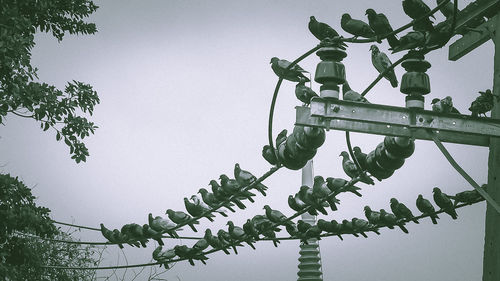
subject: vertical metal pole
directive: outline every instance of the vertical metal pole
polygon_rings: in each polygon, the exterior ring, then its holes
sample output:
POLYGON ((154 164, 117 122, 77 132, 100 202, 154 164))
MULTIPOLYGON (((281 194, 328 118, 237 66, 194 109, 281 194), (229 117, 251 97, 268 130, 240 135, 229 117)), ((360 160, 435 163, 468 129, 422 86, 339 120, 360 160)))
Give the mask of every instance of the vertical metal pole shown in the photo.
MULTIPOLYGON (((323 281, 322 275, 321 264, 321 259, 320 255, 319 244, 316 239, 308 239, 308 245, 304 244, 301 244, 299 254, 300 252, 299 262, 298 281, 323 281)), ((313 161, 309 160, 302 170, 302 185, 306 185, 312 188, 313 182, 313 161)), ((315 224, 315 217, 307 213, 303 213, 301 217, 303 221, 304 221, 310 224, 315 224)))
MULTIPOLYGON (((483 281, 496 281, 500 280, 500 214, 492 207, 488 203, 486 212, 484 253, 483 262, 483 281)), ((500 138, 492 138, 490 140, 490 147, 488 165, 488 187, 487 192, 496 202, 500 202, 500 138)), ((493 40, 495 44, 494 67, 493 92, 495 96, 500 96, 500 16, 497 16, 495 31, 493 40)), ((491 112, 491 118, 500 119, 500 102, 494 97, 494 106, 491 112)))

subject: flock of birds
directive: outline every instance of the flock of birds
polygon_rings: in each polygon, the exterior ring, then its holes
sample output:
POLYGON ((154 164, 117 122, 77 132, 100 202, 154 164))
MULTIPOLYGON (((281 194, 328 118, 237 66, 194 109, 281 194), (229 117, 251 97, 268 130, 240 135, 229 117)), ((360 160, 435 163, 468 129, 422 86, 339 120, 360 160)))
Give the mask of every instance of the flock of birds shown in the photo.
MULTIPOLYGON (((393 229, 397 226, 405 233, 409 233, 405 224, 411 221, 418 224, 420 219, 427 216, 437 225, 438 212, 444 212, 457 220, 457 214, 455 208, 459 203, 468 204, 473 204, 483 200, 476 190, 464 191, 451 196, 444 193, 436 186, 433 190, 433 199, 439 209, 435 208, 430 201, 419 195, 416 201, 417 208, 423 215, 417 216, 403 203, 394 198, 390 199, 390 213, 384 209, 375 212, 368 206, 363 207, 365 218, 353 218, 349 220, 345 219, 341 221, 320 219, 313 225, 299 219, 296 224, 292 220, 295 216, 287 217, 281 211, 273 209, 269 205, 264 206, 264 215, 256 215, 244 223, 241 227, 236 225, 231 221, 227 222, 227 230, 221 229, 214 235, 210 228, 206 229, 203 238, 199 238, 191 248, 185 245, 178 245, 165 250, 161 244, 153 252, 153 259, 167 267, 175 258, 188 260, 192 266, 196 259, 205 264, 208 258, 207 254, 220 250, 229 255, 231 250, 238 255, 237 247, 241 247, 244 243, 255 250, 255 242, 261 240, 271 240, 276 248, 282 238, 278 238, 276 234, 284 228, 289 235, 286 239, 298 239, 307 244, 310 239, 320 239, 324 236, 337 236, 343 241, 342 235, 348 235, 368 237, 366 233, 373 232, 379 235, 379 227, 386 227, 393 229), (212 250, 204 252, 210 246, 212 250)), ((316 175, 312 188, 302 185, 297 193, 288 197, 288 204, 290 208, 298 213, 308 212, 313 215, 320 213, 327 215, 326 207, 337 211, 337 205, 340 201, 335 197, 340 193, 349 192, 361 197, 360 188, 341 178, 324 178, 316 175)), ((151 227, 159 227, 152 222, 151 227)), ((162 231, 161 227, 157 229, 158 233, 162 231)))
MULTIPOLYGON (((368 23, 358 19, 354 19, 347 13, 343 14, 341 20, 341 29, 355 37, 375 38, 377 42, 381 42, 380 38, 386 38, 393 54, 405 50, 426 49, 445 46, 453 34, 452 26, 453 4, 449 2, 440 8, 441 13, 448 19, 434 26, 429 17, 425 17, 431 10, 422 0, 403 0, 402 3, 404 12, 415 21, 413 26, 414 30, 398 39, 386 16, 382 13, 378 13, 373 9, 366 9, 368 23)), ((291 67, 291 62, 274 57, 270 61, 272 70, 281 78, 297 83, 295 91, 296 97, 305 104, 309 104, 312 98, 318 96, 311 88, 304 85, 311 80, 303 73, 309 73, 297 64, 291 67)), ((370 46, 372 64, 379 73, 385 72, 384 76, 395 89, 399 85, 394 69, 390 69, 392 64, 388 56, 375 45, 370 46)), ((308 27, 313 36, 322 42, 342 38, 338 32, 327 24, 319 21, 311 15, 308 27)), ((491 90, 485 90, 471 104, 469 109, 474 117, 484 115, 492 109, 494 102, 493 97, 500 98, 492 94, 491 90)), ((442 99, 437 98, 433 99, 431 105, 433 111, 448 113, 460 113, 453 106, 452 97, 448 96, 442 99)), ((365 97, 352 90, 346 80, 343 86, 344 100, 360 102, 368 102, 365 97)), ((484 22, 484 18, 480 17, 468 24, 467 28, 473 28, 484 22)), ((437 0, 438 5, 447 0, 437 0)), ((345 48, 345 44, 343 41, 340 47, 345 48)))
MULTIPOLYGON (((410 209, 393 197, 389 202, 392 213, 384 210, 375 211, 365 205, 364 212, 366 219, 356 218, 342 221, 319 219, 314 226, 300 219, 295 223, 291 220, 305 212, 315 215, 321 214, 328 215, 327 208, 336 211, 340 200, 335 197, 342 193, 351 193, 361 197, 360 188, 354 185, 361 178, 359 174, 347 174, 354 178, 350 181, 340 178, 315 176, 312 188, 306 185, 300 187, 297 193, 288 196, 288 205, 296 214, 289 217, 265 204, 263 215, 256 215, 238 227, 231 221, 227 221, 227 230, 219 229, 214 235, 210 228, 206 229, 202 238, 197 239, 193 246, 177 245, 165 250, 162 238, 180 238, 176 231, 187 225, 194 231, 198 232, 195 226, 202 217, 212 221, 216 212, 227 218, 226 210, 219 210, 223 208, 235 212, 234 205, 241 209, 247 208, 242 201, 247 200, 252 201, 255 194, 249 191, 255 189, 265 196, 267 187, 259 182, 257 178, 249 172, 244 170, 236 162, 234 170, 235 179, 231 179, 224 175, 220 175, 220 183, 214 180, 210 182, 212 193, 204 188, 200 188, 201 199, 195 195, 184 199, 187 213, 168 209, 166 213, 168 218, 148 214, 148 223, 142 226, 134 223, 124 225, 121 229, 109 230, 101 223, 101 234, 110 242, 118 245, 122 248, 124 244, 137 247, 145 247, 150 238, 157 241, 159 245, 152 253, 154 259, 160 264, 168 268, 170 263, 181 260, 188 260, 192 266, 196 259, 206 265, 207 254, 220 250, 229 255, 231 250, 238 255, 237 247, 241 247, 245 243, 255 250, 255 242, 261 240, 271 240, 276 248, 281 241, 276 234, 284 228, 289 235, 286 239, 297 239, 307 244, 309 239, 319 239, 323 236, 335 235, 343 240, 342 235, 349 234, 357 237, 362 236, 366 238, 369 231, 378 234, 380 226, 392 229, 396 226, 406 233, 405 223, 412 221, 419 224, 418 219, 429 216, 435 225, 438 218, 437 212, 445 212, 456 220, 457 216, 455 209, 458 203, 471 204, 484 200, 476 190, 464 191, 451 196, 444 193, 436 186, 433 190, 433 200, 440 209, 436 210, 430 201, 419 195, 415 203, 422 216, 415 217, 410 209), (209 247, 213 249, 209 251, 204 251, 209 247)), ((347 166, 344 156, 343 167, 347 166)))
MULTIPOLYGON (((315 177, 312 188, 306 185, 300 187, 297 193, 288 196, 288 205, 296 214, 289 217, 265 204, 263 215, 256 215, 244 223, 240 228, 231 221, 227 221, 227 230, 221 229, 214 233, 208 228, 193 246, 178 245, 165 250, 162 238, 180 238, 176 231, 187 225, 195 232, 199 232, 196 226, 202 217, 212 222, 216 214, 227 217, 226 209, 235 213, 235 207, 245 210, 244 200, 254 203, 255 190, 265 196, 267 188, 251 173, 241 169, 237 162, 234 168, 234 180, 223 174, 218 181, 210 180, 211 192, 204 188, 199 189, 200 198, 196 195, 184 199, 186 212, 169 209, 165 212, 168 218, 148 214, 148 224, 141 225, 134 223, 124 225, 121 229, 110 230, 101 223, 101 233, 109 242, 117 244, 122 248, 126 244, 137 247, 145 247, 150 238, 157 241, 159 245, 153 252, 153 258, 168 269, 169 264, 177 260, 188 260, 192 266, 195 260, 206 263, 208 253, 220 250, 229 255, 231 249, 236 255, 243 242, 255 250, 254 242, 260 240, 271 240, 276 248, 282 239, 276 236, 283 226, 292 239, 298 239, 305 243, 312 239, 335 235, 343 240, 342 235, 348 234, 367 237, 366 232, 379 233, 379 227, 398 228, 408 234, 405 224, 409 222, 419 223, 419 219, 428 216, 436 225, 439 212, 444 212, 454 219, 458 216, 455 210, 458 203, 471 204, 484 200, 476 190, 464 191, 451 196, 444 193, 437 186, 433 190, 433 198, 438 210, 420 194, 416 201, 416 207, 423 215, 415 217, 410 209, 395 198, 390 199, 390 212, 383 209, 375 211, 368 206, 364 206, 365 219, 359 218, 345 219, 341 221, 320 219, 313 225, 301 220, 295 223, 291 220, 306 212, 315 215, 328 215, 327 208, 336 211, 340 200, 335 197, 342 193, 351 193, 361 197, 360 188, 354 185, 358 180, 367 184, 374 184, 373 180, 369 177, 350 160, 346 151, 341 153, 343 170, 351 179, 315 177), (213 250, 205 251, 209 246, 213 250)), ((393 53, 408 50, 428 48, 446 45, 452 34, 453 3, 449 2, 440 9, 447 20, 434 26, 429 17, 422 17, 430 12, 430 8, 420 0, 403 0, 403 11, 415 21, 413 26, 414 30, 398 39, 386 16, 371 9, 366 10, 368 23, 353 18, 347 13, 341 16, 341 26, 344 31, 356 37, 373 38, 380 43, 382 38, 387 40, 393 53)), ((289 61, 273 57, 271 61, 272 70, 281 78, 297 83, 295 91, 296 97, 305 104, 310 104, 311 98, 319 96, 304 83, 311 81, 304 73, 309 73, 298 65, 291 66, 289 61)), ((384 76, 394 88, 398 86, 398 81, 393 69, 385 71, 393 65, 387 55, 379 50, 376 44, 370 46, 372 64, 379 73, 385 72, 384 76)), ((317 21, 315 17, 310 16, 309 29, 314 36, 321 41, 329 41, 341 38, 337 31, 325 23, 317 21)), ((469 109, 475 117, 488 112, 493 106, 493 95, 491 90, 485 90, 472 103, 469 109)), ((443 99, 434 99, 431 106, 434 111, 448 113, 460 113, 453 106, 451 96, 443 99)), ((346 80, 342 88, 344 100, 369 103, 365 97, 352 90, 346 80)), ((277 165, 274 152, 264 147, 263 156, 271 165, 277 165)), ((364 155, 359 148, 355 147, 355 155, 357 159, 364 155)), ((277 143, 287 136, 284 129, 278 136, 277 143)), ((345 43, 341 42, 339 46, 345 48, 345 43)), ((438 5, 446 0, 437 0, 438 5)))

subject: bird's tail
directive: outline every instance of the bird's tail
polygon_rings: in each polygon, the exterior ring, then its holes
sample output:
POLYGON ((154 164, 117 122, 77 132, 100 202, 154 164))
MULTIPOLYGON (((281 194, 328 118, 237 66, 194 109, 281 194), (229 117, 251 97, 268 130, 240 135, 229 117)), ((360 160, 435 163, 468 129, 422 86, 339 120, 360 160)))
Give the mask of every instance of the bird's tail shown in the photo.
POLYGON ((432 221, 433 224, 437 224, 437 220, 435 220, 439 217, 432 215, 430 217, 432 221))
POLYGON ((392 49, 393 48, 394 48, 398 46, 399 44, 399 40, 395 37, 397 36, 393 35, 388 37, 387 38, 388 43, 392 49))
POLYGON ((402 224, 398 224, 398 226, 404 233, 408 234, 409 232, 406 227, 402 224))

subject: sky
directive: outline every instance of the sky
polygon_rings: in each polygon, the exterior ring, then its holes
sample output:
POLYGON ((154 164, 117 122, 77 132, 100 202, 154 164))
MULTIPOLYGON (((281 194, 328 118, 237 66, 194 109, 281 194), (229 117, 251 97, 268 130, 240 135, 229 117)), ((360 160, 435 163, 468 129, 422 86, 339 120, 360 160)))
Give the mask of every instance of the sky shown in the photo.
MULTIPOLYGON (((68 36, 61 42, 45 34, 37 34, 32 63, 39 68, 40 80, 63 88, 67 81, 77 80, 93 85, 101 100, 90 119, 100 126, 94 135, 85 140, 90 153, 86 163, 77 164, 70 159, 69 150, 63 142, 56 142, 54 131, 43 132, 36 122, 10 115, 0 130, 0 171, 20 178, 33 190, 39 204, 50 209, 55 220, 96 227, 103 223, 110 228, 119 228, 128 223, 146 224, 148 213, 165 216, 165 209, 184 210, 183 197, 189 197, 223 173, 231 175, 235 163, 258 176, 269 170, 270 166, 261 156, 262 145, 267 144, 267 126, 270 103, 277 78, 270 68, 269 59, 275 56, 292 61, 316 45, 318 41, 308 31, 307 24, 311 15, 340 31, 340 16, 347 11, 354 18, 366 20, 364 12, 368 7, 387 14, 394 29, 410 21, 399 4, 380 0, 330 1, 199 1, 183 0, 153 1, 110 1, 96 1, 100 9, 89 19, 96 23, 99 33, 89 36, 68 36)), ((418 225, 408 223, 409 235, 397 230, 381 229, 381 236, 369 235, 368 239, 346 236, 343 242, 334 236, 320 240, 324 280, 442 280, 480 280, 482 273, 485 203, 458 209, 458 221, 442 214, 438 226, 425 219, 418 225)), ((388 210, 390 197, 398 198, 416 213, 415 201, 419 193, 431 200, 433 187, 437 186, 450 195, 472 188, 449 164, 432 142, 416 140, 416 151, 392 177, 373 186, 361 185, 363 198, 341 194, 339 211, 320 218, 340 220, 363 216, 363 206, 388 210)), ((164 275, 167 280, 246 280, 294 280, 297 276, 299 241, 283 241, 277 249, 266 241, 256 243, 257 249, 241 248, 238 255, 212 254, 206 266, 180 262, 164 275)), ((493 67, 493 44, 491 40, 456 62, 448 61, 447 46, 427 55, 432 92, 426 96, 426 109, 430 109, 430 101, 436 97, 452 96, 455 105, 464 115, 478 92, 492 87, 493 67)), ((293 214, 286 201, 288 195, 297 192, 301 184, 301 172, 282 169, 263 182, 269 187, 268 197, 257 195, 255 203, 228 218, 240 226, 255 214, 262 214, 265 203, 289 216, 293 214)), ((353 89, 361 92, 378 74, 371 64, 368 44, 350 44, 344 62, 347 79, 353 89)), ((340 152, 347 149, 343 132, 331 130, 314 159, 314 174, 326 177, 348 177, 342 172, 340 152)), ((465 145, 445 144, 457 161, 480 184, 487 182, 488 148, 465 145)), ((301 105, 294 95, 294 82, 284 82, 278 97, 273 128, 274 136, 283 129, 293 130, 296 106, 301 105)), ((404 106, 404 96, 386 80, 381 80, 366 97, 373 103, 404 106)), ((154 245, 151 241, 146 249, 124 249, 129 264, 150 262, 154 245)), ((384 136, 353 133, 350 140, 365 151, 373 150, 384 136)), ((125 264, 122 253, 110 247, 101 265, 125 264)), ((218 217, 213 224, 202 218, 199 229, 227 229, 226 218, 218 217)), ((105 241, 100 233, 82 230, 75 236, 85 241, 105 241)), ((313 73, 320 58, 312 55, 299 64, 313 73)), ((400 54, 389 55, 387 42, 379 47, 395 62, 400 54)), ((189 245, 193 242, 168 240, 167 248, 182 243, 189 245)), ((399 81, 405 70, 399 66, 395 69, 399 81)), ((459 1, 460 9, 471 1, 459 1)), ((197 235, 186 229, 182 235, 197 235)), ((319 85, 313 82, 313 89, 319 92, 319 85)), ((435 2, 426 0, 427 4, 434 8, 435 2)), ((436 14, 438 22, 444 18, 441 14, 436 14)), ((110 272, 100 272, 97 276, 104 276, 110 272)))

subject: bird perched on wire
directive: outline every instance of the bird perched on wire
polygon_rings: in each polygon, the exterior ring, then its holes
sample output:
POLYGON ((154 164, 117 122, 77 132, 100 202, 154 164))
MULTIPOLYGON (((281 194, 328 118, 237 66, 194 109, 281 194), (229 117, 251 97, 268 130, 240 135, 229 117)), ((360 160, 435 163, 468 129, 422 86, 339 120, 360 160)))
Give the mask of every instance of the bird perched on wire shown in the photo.
POLYGON ((247 235, 244 230, 240 227, 239 226, 235 226, 233 222, 232 221, 228 221, 227 223, 228 227, 228 232, 232 239, 236 241, 243 241, 247 243, 251 248, 255 250, 256 249, 252 242, 252 237, 247 235))
MULTIPOLYGON (((352 222, 345 219, 342 222, 341 227, 341 231, 344 233, 346 233, 354 235, 355 237, 359 237, 358 233, 355 231, 353 226, 352 222)), ((363 237, 367 238, 367 235, 364 232, 360 233, 363 237)))
POLYGON ((317 93, 315 92, 309 87, 305 85, 306 80, 301 80, 296 86, 295 90, 295 94, 296 98, 305 104, 308 105, 313 97, 318 97, 317 93))
POLYGON ((358 146, 354 146, 356 147, 353 147, 353 153, 360 166, 363 170, 366 170, 368 165, 367 164, 367 159, 366 161, 367 155, 367 154, 362 152, 360 148, 358 146))
POLYGON ((404 204, 399 202, 396 198, 391 198, 390 201, 390 206, 392 211, 398 220, 399 219, 409 219, 416 223, 417 224, 419 224, 418 220, 414 218, 414 216, 410 209, 405 205, 404 204))
POLYGON ((370 26, 366 23, 360 20, 354 19, 347 13, 344 13, 341 18, 341 26, 343 30, 353 35, 354 35, 355 38, 359 37, 370 38, 375 37, 375 33, 370 26))
MULTIPOLYGON (((479 193, 477 190, 468 190, 466 191, 460 192, 456 194, 453 196, 454 202, 454 206, 455 206, 459 203, 464 203, 468 204, 478 202, 484 200, 484 199, 479 193)), ((488 186, 485 184, 480 187, 484 189, 488 186)))
POLYGON ((265 205, 263 209, 265 209, 265 214, 266 216, 271 222, 280 224, 284 222, 286 223, 284 224, 290 223, 290 221, 285 221, 287 218, 284 214, 277 210, 275 210, 271 209, 269 205, 265 205))
POLYGON ((285 129, 283 129, 277 136, 275 140, 276 144, 276 148, 277 147, 287 139, 287 130, 285 129))
MULTIPOLYGON (((482 114, 485 118, 486 117, 486 113, 490 111, 493 108, 494 104, 494 95, 493 95, 491 90, 487 89, 485 92, 479 91, 479 95, 471 104, 469 108, 469 110, 473 113, 471 114, 473 117, 477 117, 482 114)), ((498 96, 496 96, 496 97, 498 101, 498 96)))
POLYGON ((380 234, 377 228, 374 228, 368 221, 354 217, 353 219, 352 217, 352 223, 354 230, 359 232, 360 231, 366 232, 367 231, 371 231, 377 234, 377 235, 381 235, 380 234))
POLYGON ((255 202, 252 196, 255 196, 255 194, 247 190, 243 190, 239 183, 234 179, 230 179, 227 175, 223 174, 221 176, 220 174, 221 186, 222 190, 226 193, 232 195, 237 195, 247 199, 251 202, 255 202))
POLYGON ((165 245, 164 244, 161 238, 162 238, 162 233, 160 232, 158 232, 151 228, 148 224, 144 224, 143 227, 142 231, 144 235, 144 237, 149 238, 151 238, 158 242, 159 245, 161 246, 165 245))
POLYGON ((228 245, 224 244, 218 237, 213 235, 210 229, 206 229, 205 231, 204 238, 212 248, 222 250, 225 254, 229 255, 230 254, 228 250, 226 249, 228 245))
POLYGON ((449 113, 460 114, 460 113, 453 105, 452 97, 447 95, 444 99, 434 98, 431 102, 432 107, 432 111, 436 112, 445 113, 449 113))
POLYGON ((362 173, 362 171, 359 171, 355 163, 350 160, 349 155, 346 151, 342 151, 340 155, 339 156, 343 157, 342 164, 343 169, 344 171, 349 177, 354 178, 360 176, 360 181, 365 183, 368 184, 374 185, 374 181, 369 177, 362 173))
MULTIPOLYGON (((124 240, 120 239, 114 235, 113 236, 113 231, 110 230, 105 227, 103 223, 100 224, 101 233, 108 241, 112 243, 116 243, 123 242, 123 241, 124 240)), ((124 248, 122 244, 118 244, 118 246, 122 249, 124 248)))
MULTIPOLYGON (((380 73, 382 73, 392 65, 392 63, 386 54, 380 51, 378 47, 375 45, 371 45, 370 49, 371 53, 371 59, 372 63, 376 70, 380 73)), ((398 81, 394 71, 394 69, 390 69, 384 76, 391 84, 392 87, 395 88, 398 86, 398 81)))
POLYGON ((335 37, 339 37, 339 35, 337 31, 327 24, 322 22, 317 21, 315 17, 311 16, 308 24, 308 28, 311 33, 319 40, 322 41, 326 39, 327 38, 332 39, 335 37))
POLYGON ((396 224, 403 232, 408 234, 409 232, 404 225, 404 223, 400 221, 399 222, 397 218, 394 214, 386 212, 384 209, 381 209, 380 212, 380 221, 385 225, 391 229, 393 229, 396 224))
POLYGON ((399 39, 399 44, 398 46, 389 48, 392 52, 393 53, 401 52, 401 51, 414 49, 422 47, 425 45, 426 39, 425 33, 420 31, 411 31, 399 39))
POLYGON ((340 201, 333 196, 328 197, 331 193, 332 191, 328 188, 324 179, 322 176, 315 176, 314 179, 312 191, 313 198, 314 197, 319 200, 326 198, 329 205, 332 211, 337 211, 337 206, 336 206, 340 201))
POLYGON ((276 57, 273 57, 270 62, 271 63, 271 67, 274 72, 277 76, 289 81, 296 82, 303 80, 308 83, 311 80, 302 73, 309 73, 297 64, 296 64, 289 69, 287 69, 292 63, 284 59, 280 59, 276 57))
POLYGON ((331 191, 336 193, 337 194, 343 192, 350 192, 354 194, 359 197, 363 196, 357 191, 362 189, 358 187, 353 185, 347 185, 348 181, 344 179, 340 178, 336 178, 328 177, 326 180, 327 186, 331 191))
POLYGON ((370 103, 366 98, 357 92, 353 91, 350 87, 346 79, 342 87, 343 99, 346 100, 350 101, 366 103, 370 103))
POLYGON ((259 233, 256 228, 255 224, 251 219, 247 219, 247 220, 243 225, 243 227, 242 227, 246 235, 253 237, 254 240, 260 240, 259 233))
MULTIPOLYGON (((386 16, 382 13, 376 13, 374 9, 367 9, 365 14, 367 15, 370 26, 377 36, 377 38, 382 37, 394 31, 388 20, 386 16)), ((397 39, 396 35, 391 35, 387 37, 388 44, 394 48, 399 44, 399 40, 397 39)))
POLYGON ((175 246, 174 247, 174 251, 177 256, 182 259, 187 259, 192 266, 194 266, 194 260, 198 260, 202 262, 202 263, 206 265, 206 264, 205 260, 209 259, 202 253, 196 249, 187 247, 186 245, 177 245, 175 246))
POLYGON ((194 232, 198 232, 194 225, 195 224, 199 224, 199 222, 197 221, 191 221, 192 217, 189 215, 181 211, 173 211, 172 209, 168 209, 166 212, 170 220, 177 224, 188 224, 194 232))
MULTIPOLYGON (((257 179, 254 175, 247 171, 240 168, 240 166, 237 162, 234 167, 234 175, 236 180, 240 185, 240 186, 244 187, 254 183, 257 179)), ((265 191, 269 188, 263 184, 259 182, 260 183, 254 184, 253 188, 260 192, 263 196, 267 196, 265 191)))
POLYGON ((444 21, 436 25, 432 31, 426 33, 425 48, 429 49, 434 48, 440 48, 444 46, 451 38, 454 34, 451 21, 444 21))
POLYGON ((458 216, 454 207, 453 203, 447 194, 443 193, 438 187, 434 187, 433 190, 433 198, 436 204, 449 215, 454 219, 457 219, 458 216))
POLYGON ((419 194, 416 201, 416 205, 420 212, 421 212, 425 215, 429 215, 431 219, 433 224, 437 224, 437 219, 439 219, 438 215, 434 213, 436 212, 434 207, 430 202, 430 201, 426 199, 420 194, 419 194))
POLYGON ((365 206, 364 208, 364 212, 365 216, 369 222, 371 224, 376 226, 377 225, 381 222, 380 217, 380 213, 376 211, 370 210, 372 209, 368 206, 365 206))
MULTIPOLYGON (((203 202, 209 206, 209 207, 214 208, 218 207, 218 206, 221 202, 215 198, 215 195, 204 188, 200 188, 198 192, 199 193, 201 194, 203 202)), ((221 205, 233 212, 235 212, 235 211, 232 207, 233 205, 229 202, 228 202, 221 205)), ((223 212, 221 212, 221 215, 223 215, 223 212)))
POLYGON ((273 148, 272 147, 268 145, 264 145, 263 149, 262 150, 262 155, 265 160, 270 164, 273 165, 277 165, 278 161, 276 157, 276 155, 273 148))
MULTIPOLYGON (((414 25, 414 30, 432 31, 433 29, 432 21, 428 17, 420 18, 432 10, 421 0, 402 0, 402 4, 404 12, 411 18, 414 20, 417 20, 414 25)), ((435 18, 432 14, 431 17, 435 18)))
MULTIPOLYGON (((187 211, 191 216, 195 217, 199 217, 203 215, 206 211, 209 211, 209 209, 205 209, 200 205, 202 204, 197 204, 190 202, 185 196, 184 198, 184 204, 187 211)), ((215 217, 212 213, 208 212, 203 216, 206 217, 209 221, 214 222, 213 217, 215 217)))
POLYGON ((320 212, 325 215, 329 214, 328 213, 324 208, 323 204, 313 196, 313 190, 306 185, 302 185, 304 186, 301 186, 298 193, 297 194, 299 199, 303 202, 309 206, 311 206, 316 210, 320 212))

